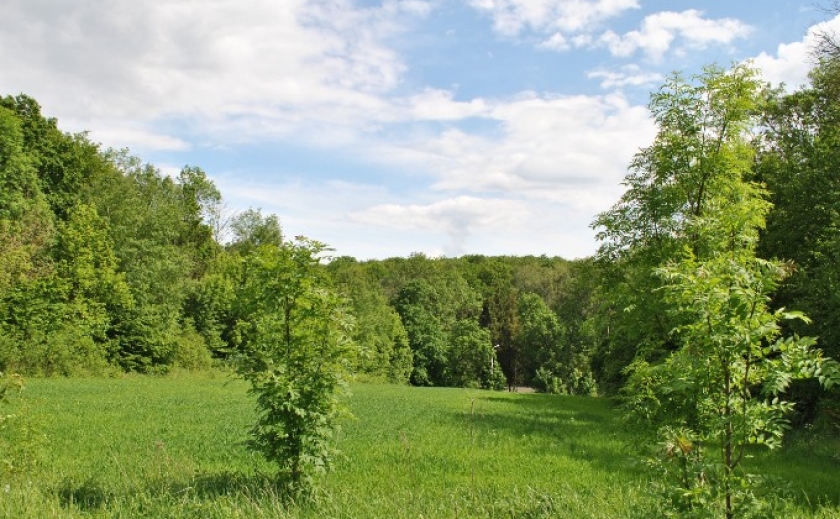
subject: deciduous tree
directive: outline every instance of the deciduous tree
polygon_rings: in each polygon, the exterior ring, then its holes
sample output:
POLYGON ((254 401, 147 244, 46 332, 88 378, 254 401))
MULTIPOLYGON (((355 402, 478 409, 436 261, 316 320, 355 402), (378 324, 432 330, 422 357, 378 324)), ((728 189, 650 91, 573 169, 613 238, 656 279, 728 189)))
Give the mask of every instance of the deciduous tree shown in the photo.
POLYGON ((297 493, 309 489, 315 477, 329 469, 335 453, 332 437, 337 426, 337 419, 344 410, 341 397, 345 394, 346 380, 354 361, 355 346, 351 339, 352 321, 346 311, 346 302, 330 288, 320 261, 325 248, 322 244, 304 238, 277 246, 268 244, 261 246, 244 259, 244 273, 236 304, 242 307, 240 314, 243 318, 237 325, 241 355, 240 374, 251 383, 251 392, 257 396, 258 418, 253 428, 251 445, 279 466, 281 480, 297 493))
POLYGON ((676 73, 651 97, 649 108, 659 129, 653 144, 641 150, 634 158, 624 182, 628 189, 611 209, 599 215, 593 224, 602 243, 598 254, 605 272, 605 311, 610 313, 608 338, 598 353, 611 371, 601 374, 607 386, 619 385, 623 378, 621 370, 635 358, 654 360, 677 348, 669 332, 680 322, 674 320, 660 291, 661 281, 654 273, 654 269, 677 257, 686 246, 702 257, 709 253, 688 225, 692 218, 705 217, 709 212, 709 200, 725 184, 749 171, 753 155, 750 132, 755 125, 762 86, 756 71, 748 65, 738 64, 727 70, 712 66, 696 77, 688 78, 676 73))

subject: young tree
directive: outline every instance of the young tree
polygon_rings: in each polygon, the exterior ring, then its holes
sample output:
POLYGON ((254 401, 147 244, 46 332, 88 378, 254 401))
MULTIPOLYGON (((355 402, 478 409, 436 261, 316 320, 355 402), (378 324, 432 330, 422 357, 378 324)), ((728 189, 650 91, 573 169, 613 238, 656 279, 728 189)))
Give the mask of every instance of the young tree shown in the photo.
POLYGON ((337 419, 344 409, 340 398, 345 391, 345 382, 352 365, 355 348, 351 340, 352 322, 345 310, 345 302, 326 284, 325 271, 319 263, 325 248, 323 244, 300 237, 296 242, 261 246, 244 259, 242 283, 237 298, 241 320, 237 326, 241 351, 240 373, 251 385, 251 392, 257 395, 258 419, 252 430, 251 446, 280 467, 280 480, 296 493, 310 489, 315 476, 328 470, 335 451, 331 443, 337 419))
POLYGON ((653 324, 659 335, 659 349, 637 352, 626 391, 644 414, 659 417, 665 426, 664 458, 656 465, 679 482, 671 495, 673 502, 690 510, 713 509, 728 519, 740 514, 752 501, 750 482, 740 471, 746 444, 778 445, 785 427, 785 414, 792 407, 778 397, 792 378, 827 374, 834 366, 823 362, 819 352, 810 351, 813 339, 780 338, 780 321, 800 317, 797 313, 769 310, 769 296, 786 273, 785 264, 758 259, 756 251, 759 230, 763 228, 769 204, 762 188, 745 180, 755 159, 752 135, 764 90, 754 70, 743 64, 730 69, 708 68, 691 83, 677 75, 652 97, 651 108, 660 130, 653 145, 638 153, 627 179, 628 190, 616 206, 596 219, 596 226, 603 226, 601 255, 626 273, 627 286, 637 285, 615 301, 632 306, 620 319, 632 318, 653 324), (704 445, 719 446, 718 456, 703 449, 704 445), (674 404, 663 414, 660 407, 670 401, 674 404))
POLYGON ((719 510, 727 519, 740 515, 753 503, 749 479, 740 469, 747 444, 759 444, 773 448, 779 446, 786 427, 785 416, 794 406, 779 397, 792 379, 824 376, 832 372, 827 384, 832 384, 834 366, 824 363, 819 351, 812 350, 813 338, 780 337, 780 321, 805 318, 799 313, 769 309, 770 295, 788 272, 785 263, 763 260, 756 256, 756 242, 769 206, 758 186, 735 179, 710 202, 711 216, 691 219, 690 226, 710 253, 702 258, 686 247, 681 259, 656 271, 666 282, 664 289, 666 299, 684 324, 674 330, 682 346, 664 362, 665 392, 689 394, 694 397, 682 400, 692 405, 682 420, 665 429, 666 455, 680 464, 677 493, 687 506, 719 510), (701 444, 720 446, 719 455, 702 453, 701 444), (689 455, 694 462, 692 471, 686 471, 684 463, 689 455))
MULTIPOLYGON (((701 257, 707 253, 687 223, 692 219, 709 214, 709 200, 723 184, 748 172, 753 156, 749 131, 754 124, 762 87, 756 71, 747 65, 737 65, 728 70, 709 66, 700 75, 688 79, 676 73, 651 97, 650 110, 659 130, 654 143, 637 154, 625 179, 627 191, 611 209, 599 215, 593 224, 603 242, 598 253, 607 277, 605 294, 611 314, 611 332, 601 354, 606 356, 605 363, 620 370, 635 358, 642 360, 656 360, 677 347, 669 332, 678 324, 668 312, 668 306, 657 289, 662 283, 654 274, 654 269, 675 258, 687 246, 701 257)), ((609 384, 614 384, 622 378, 619 372, 604 373, 609 384)))

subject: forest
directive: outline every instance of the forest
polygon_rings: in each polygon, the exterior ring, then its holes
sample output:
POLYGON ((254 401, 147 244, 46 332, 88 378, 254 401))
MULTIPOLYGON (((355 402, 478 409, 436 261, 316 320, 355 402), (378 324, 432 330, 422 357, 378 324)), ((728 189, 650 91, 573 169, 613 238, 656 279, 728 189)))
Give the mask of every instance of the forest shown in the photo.
MULTIPOLYGON (((102 150, 83 135, 60 132, 57 121, 43 116, 36 100, 24 95, 2 98, 3 133, 2 278, 2 344, 0 362, 2 370, 42 376, 100 374, 114 370, 161 374, 172 368, 205 368, 232 358, 241 344, 236 325, 247 317, 247 264, 267 248, 283 248, 287 242, 278 217, 253 209, 227 216, 221 194, 201 168, 186 166, 174 180, 125 151, 102 150)), ((495 257, 429 258, 417 253, 408 258, 362 261, 347 257, 328 258, 326 250, 315 268, 318 280, 344 295, 356 325, 353 338, 362 348, 353 370, 367 378, 419 385, 502 388, 508 384, 532 385, 546 391, 588 394, 597 392, 591 361, 597 337, 593 328, 596 265, 593 260, 568 261, 549 257, 495 257)))
MULTIPOLYGON (((791 94, 764 89, 749 112, 702 98, 710 90, 728 85, 693 85, 678 76, 651 98, 654 117, 695 117, 664 122, 677 126, 638 154, 630 166, 625 197, 593 223, 603 242, 598 256, 574 261, 555 257, 488 257, 430 258, 423 255, 364 261, 322 253, 317 278, 345 296, 356 325, 352 338, 362 347, 353 371, 369 378, 421 385, 498 388, 523 385, 553 393, 614 394, 625 385, 634 362, 654 362, 678 347, 673 331, 678 320, 654 270, 676 258, 696 236, 686 235, 686 217, 711 212, 716 176, 730 173, 724 146, 738 124, 751 136, 736 152, 750 155, 741 175, 744 181, 759 182, 770 205, 756 243, 757 257, 785 262, 786 278, 772 295, 771 307, 801 310, 810 320, 784 323, 784 333, 818 337, 818 346, 828 358, 840 356, 840 181, 838 177, 837 68, 829 61, 812 71, 812 87, 791 94), (706 103, 690 113, 670 114, 683 103, 706 103), (660 163, 665 152, 671 154, 672 164, 660 163), (679 126, 704 123, 704 129, 679 126)), ((2 98, 0 244, 0 367, 5 371, 48 376, 104 373, 114 370, 161 374, 174 367, 201 368, 230 359, 240 345, 236 326, 244 317, 245 265, 263 249, 288 244, 278 217, 253 209, 231 215, 214 183, 201 168, 186 165, 174 179, 126 151, 104 150, 84 135, 61 132, 58 121, 43 115, 36 99, 20 95, 2 98)), ((820 390, 811 380, 792 388, 805 414, 814 412, 820 390)))
MULTIPOLYGON (((837 427, 840 407, 835 359, 840 357, 840 63, 829 46, 811 73, 811 85, 791 93, 764 85, 750 66, 709 67, 697 76, 674 75, 651 96, 650 109, 659 133, 629 164, 624 196, 592 222, 602 246, 595 257, 573 260, 547 256, 430 258, 422 254, 378 260, 332 257, 328 246, 305 237, 285 237, 280 218, 255 208, 232 214, 209 176, 199 167, 185 166, 174 179, 126 150, 103 149, 84 134, 67 133, 25 94, 0 98, 0 371, 39 377, 147 373, 234 367, 262 391, 273 391, 258 373, 273 362, 268 344, 281 334, 290 348, 345 333, 341 348, 326 351, 357 380, 413 385, 500 389, 528 386, 544 393, 616 396, 633 415, 654 424, 675 423, 681 427, 665 431, 678 446, 704 435, 722 444, 725 515, 731 517, 729 478, 740 460, 737 450, 743 443, 777 444, 788 422, 837 427)), ((703 473, 680 483, 687 490, 702 484, 703 473)), ((304 372, 311 357, 294 360, 304 372)))

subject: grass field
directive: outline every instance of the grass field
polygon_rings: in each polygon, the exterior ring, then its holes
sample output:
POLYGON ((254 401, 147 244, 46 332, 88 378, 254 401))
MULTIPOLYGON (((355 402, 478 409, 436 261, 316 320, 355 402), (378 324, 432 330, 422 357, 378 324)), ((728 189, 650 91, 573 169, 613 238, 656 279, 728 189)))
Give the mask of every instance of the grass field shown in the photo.
MULTIPOLYGON (((0 491, 0 517, 316 518, 585 518, 644 517, 650 500, 645 475, 633 459, 640 441, 618 421, 608 400, 557 396, 359 384, 353 387, 351 406, 355 419, 345 421, 337 441, 344 454, 331 474, 323 479, 316 503, 302 506, 285 503, 273 490, 268 476, 272 468, 241 445, 253 416, 253 403, 244 383, 221 376, 186 376, 174 377, 130 377, 111 379, 63 379, 29 380, 25 395, 31 417, 46 437, 41 464, 0 491)), ((780 453, 762 454, 749 461, 772 475, 789 478, 793 499, 785 517, 840 517, 840 460, 809 454, 815 450, 804 444, 780 453)))

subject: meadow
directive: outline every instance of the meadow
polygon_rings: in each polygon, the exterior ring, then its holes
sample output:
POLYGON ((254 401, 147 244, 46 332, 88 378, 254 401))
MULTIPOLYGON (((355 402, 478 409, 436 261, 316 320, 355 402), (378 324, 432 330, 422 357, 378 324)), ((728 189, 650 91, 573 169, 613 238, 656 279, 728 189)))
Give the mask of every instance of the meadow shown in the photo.
MULTIPOLYGON (((322 479, 316 498, 309 504, 292 504, 277 494, 271 483, 271 467, 242 445, 254 415, 253 400, 245 383, 223 375, 203 374, 172 377, 129 376, 118 378, 29 380, 24 395, 32 423, 44 437, 38 465, 0 489, 0 517, 195 518, 612 518, 649 516, 652 503, 648 479, 638 457, 643 452, 638 434, 621 422, 609 399, 355 383, 350 404, 353 417, 345 419, 336 441, 343 454, 332 472, 322 479)), ((840 517, 840 458, 804 439, 777 453, 758 452, 748 463, 775 477, 785 478, 789 500, 784 517, 840 517)))

